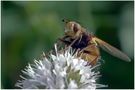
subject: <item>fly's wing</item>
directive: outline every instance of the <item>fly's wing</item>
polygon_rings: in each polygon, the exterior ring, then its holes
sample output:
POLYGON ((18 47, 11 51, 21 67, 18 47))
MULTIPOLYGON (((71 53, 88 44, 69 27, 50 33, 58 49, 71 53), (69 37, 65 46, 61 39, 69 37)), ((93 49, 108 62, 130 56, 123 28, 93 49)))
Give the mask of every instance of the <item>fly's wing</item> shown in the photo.
POLYGON ((104 41, 96 37, 94 37, 94 39, 98 44, 101 48, 110 54, 125 61, 130 62, 131 60, 128 56, 116 48, 112 46, 104 41))

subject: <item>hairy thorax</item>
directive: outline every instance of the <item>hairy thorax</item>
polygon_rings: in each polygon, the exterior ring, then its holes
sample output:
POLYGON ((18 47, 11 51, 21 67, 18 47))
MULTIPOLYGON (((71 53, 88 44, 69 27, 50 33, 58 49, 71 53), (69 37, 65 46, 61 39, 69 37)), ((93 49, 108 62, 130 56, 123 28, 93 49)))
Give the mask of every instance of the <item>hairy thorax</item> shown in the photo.
MULTIPOLYGON (((73 43, 71 47, 73 47, 75 49, 82 49, 86 47, 87 47, 91 40, 91 35, 86 33, 83 33, 82 36, 81 36, 73 43)), ((77 38, 73 39, 70 37, 66 36, 64 41, 65 43, 65 44, 69 45, 77 38)))

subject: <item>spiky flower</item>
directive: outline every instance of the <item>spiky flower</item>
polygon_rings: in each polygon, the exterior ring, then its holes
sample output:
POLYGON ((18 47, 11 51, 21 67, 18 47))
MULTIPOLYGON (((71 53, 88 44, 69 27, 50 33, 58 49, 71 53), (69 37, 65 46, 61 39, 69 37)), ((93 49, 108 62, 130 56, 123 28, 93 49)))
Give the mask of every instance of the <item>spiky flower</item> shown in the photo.
POLYGON ((98 85, 96 81, 100 75, 99 76, 99 72, 93 70, 99 65, 97 65, 93 67, 86 65, 87 63, 88 62, 76 56, 78 52, 74 53, 73 52, 71 48, 62 53, 58 53, 56 45, 55 44, 55 48, 56 54, 50 54, 50 56, 49 58, 45 57, 42 58, 42 60, 36 60, 35 59, 34 64, 30 64, 22 71, 25 76, 20 76, 22 79, 17 82, 15 86, 18 87, 25 89, 82 89, 94 89, 98 88, 105 87, 105 85, 99 84, 98 85))

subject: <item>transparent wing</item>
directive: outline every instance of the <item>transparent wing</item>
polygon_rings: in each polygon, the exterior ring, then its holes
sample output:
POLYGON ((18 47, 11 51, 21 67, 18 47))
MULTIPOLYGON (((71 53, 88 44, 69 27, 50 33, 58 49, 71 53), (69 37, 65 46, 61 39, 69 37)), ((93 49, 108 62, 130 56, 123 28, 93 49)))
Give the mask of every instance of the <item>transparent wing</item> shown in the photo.
POLYGON ((128 56, 116 48, 112 46, 104 41, 96 37, 94 37, 95 40, 101 48, 110 54, 125 61, 130 62, 131 60, 128 56))

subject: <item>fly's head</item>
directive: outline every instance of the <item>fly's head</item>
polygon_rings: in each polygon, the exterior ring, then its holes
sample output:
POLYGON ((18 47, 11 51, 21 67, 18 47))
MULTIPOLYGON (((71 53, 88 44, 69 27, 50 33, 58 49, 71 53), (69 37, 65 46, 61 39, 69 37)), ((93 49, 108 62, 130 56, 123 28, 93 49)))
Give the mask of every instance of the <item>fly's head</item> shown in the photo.
POLYGON ((65 21, 65 35, 71 37, 72 38, 76 38, 80 36, 81 36, 82 32, 83 32, 82 29, 81 25, 73 21, 69 21, 63 20, 64 23, 65 21))

